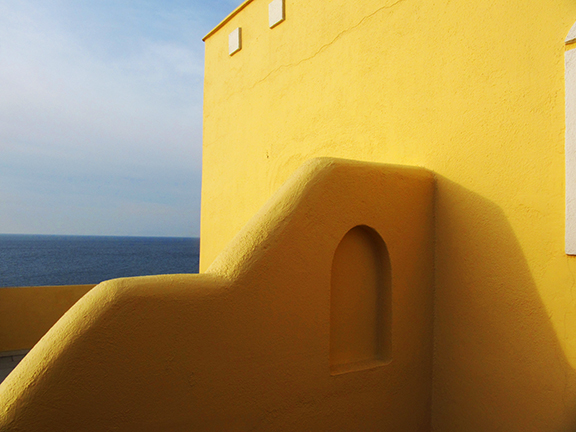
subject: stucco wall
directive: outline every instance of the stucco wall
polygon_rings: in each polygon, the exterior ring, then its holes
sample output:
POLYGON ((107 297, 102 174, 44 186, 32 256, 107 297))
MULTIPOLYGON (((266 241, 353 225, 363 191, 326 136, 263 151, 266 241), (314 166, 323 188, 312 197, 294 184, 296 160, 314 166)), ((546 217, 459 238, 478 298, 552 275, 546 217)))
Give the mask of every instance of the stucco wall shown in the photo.
POLYGON ((118 279, 105 282, 92 289, 47 333, 0 386, 0 431, 357 431, 394 431, 421 432, 430 430, 432 366, 434 178, 424 169, 322 159, 304 164, 226 248, 204 275, 173 275, 118 279), (366 312, 383 310, 378 305, 386 304, 385 313, 368 322, 350 305, 361 302, 366 312), (342 332, 341 323, 352 323, 360 341, 342 332), (345 294, 339 307, 334 309, 335 294, 345 294), (373 267, 353 256, 373 257, 373 267), (349 283, 367 291, 345 289, 349 283))
POLYGON ((69 285, 67 286, 52 286, 0 288, 0 352, 31 349, 64 313, 95 285, 69 285))
POLYGON ((421 166, 437 173, 436 218, 435 343, 433 423, 437 431, 521 431, 570 430, 576 429, 576 329, 575 258, 564 254, 564 40, 576 17, 576 3, 568 0, 490 1, 324 1, 286 0, 286 20, 271 30, 268 26, 268 0, 253 0, 206 39, 201 269, 206 269, 222 249, 298 165, 314 156, 327 156, 421 166), (229 57, 227 36, 235 28, 242 27, 242 49, 229 57))

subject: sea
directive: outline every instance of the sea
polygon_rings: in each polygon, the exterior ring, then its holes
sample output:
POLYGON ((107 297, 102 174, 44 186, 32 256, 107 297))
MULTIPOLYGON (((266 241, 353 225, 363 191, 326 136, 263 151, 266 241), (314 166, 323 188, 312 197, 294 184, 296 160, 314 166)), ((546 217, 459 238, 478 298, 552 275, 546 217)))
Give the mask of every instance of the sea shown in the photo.
POLYGON ((165 274, 198 273, 200 240, 196 238, 152 237, 71 236, 65 235, 30 235, 0 234, 0 287, 13 287, 55 285, 96 284, 112 278, 165 274))

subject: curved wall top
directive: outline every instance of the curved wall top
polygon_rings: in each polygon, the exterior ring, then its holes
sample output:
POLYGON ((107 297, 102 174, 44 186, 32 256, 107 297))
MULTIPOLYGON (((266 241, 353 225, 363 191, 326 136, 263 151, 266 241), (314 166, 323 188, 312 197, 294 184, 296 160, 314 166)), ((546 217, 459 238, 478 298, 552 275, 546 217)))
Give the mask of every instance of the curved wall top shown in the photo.
POLYGON ((59 321, 0 386, 0 430, 162 430, 181 431, 198 430, 281 431, 312 430, 397 430, 418 432, 430 429, 432 388, 433 207, 434 177, 424 169, 318 158, 300 168, 226 248, 205 274, 128 278, 105 282, 94 288, 59 321), (353 250, 377 260, 372 264, 334 259, 353 250), (374 231, 342 246, 342 239, 362 225, 374 231), (353 357, 331 362, 331 339, 353 357), (354 316, 357 308, 347 301, 361 302, 373 321, 354 316), (338 321, 356 325, 351 337, 338 332, 338 321), (358 296, 357 287, 368 289, 358 296), (371 337, 389 339, 370 342, 371 337), (337 273, 346 277, 335 280, 337 273))
POLYGON ((566 255, 566 187, 573 179, 566 176, 565 161, 573 153, 565 151, 565 39, 576 19, 576 2, 569 0, 535 0, 530 2, 381 0, 286 1, 286 20, 271 30, 268 23, 269 0, 254 0, 206 40, 202 225, 201 268, 205 270, 262 205, 305 159, 324 156, 425 167, 437 173, 435 372, 435 429, 445 431, 506 429, 511 430, 574 429, 569 421, 576 406, 576 306, 572 296, 576 259, 566 255), (227 52, 228 36, 235 28, 242 28, 242 50, 230 57, 227 52), (563 371, 552 375, 544 370, 563 371))

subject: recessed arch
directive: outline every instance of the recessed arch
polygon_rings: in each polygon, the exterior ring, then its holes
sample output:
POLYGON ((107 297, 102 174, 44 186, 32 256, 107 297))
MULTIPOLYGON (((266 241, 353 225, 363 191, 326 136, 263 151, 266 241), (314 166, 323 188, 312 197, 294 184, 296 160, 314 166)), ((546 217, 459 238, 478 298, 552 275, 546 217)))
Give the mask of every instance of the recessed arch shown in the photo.
POLYGON ((334 254, 331 277, 330 326, 330 359, 331 373, 336 374, 374 367, 389 361, 391 357, 391 294, 391 266, 387 247, 381 236, 373 229, 364 225, 359 225, 348 231, 341 240, 334 254))

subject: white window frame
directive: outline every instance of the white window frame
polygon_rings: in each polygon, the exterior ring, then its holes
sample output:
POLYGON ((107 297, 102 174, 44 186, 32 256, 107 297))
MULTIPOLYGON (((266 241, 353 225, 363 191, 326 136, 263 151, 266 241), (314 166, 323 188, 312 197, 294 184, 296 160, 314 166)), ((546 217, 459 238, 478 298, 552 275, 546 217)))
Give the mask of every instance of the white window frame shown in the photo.
MULTIPOLYGON (((565 108, 566 130, 565 135, 566 193, 565 201, 566 205, 565 240, 565 252, 569 255, 576 255, 576 49, 567 49, 565 52, 565 108)), ((576 41, 576 24, 573 25, 564 43, 570 44, 576 41)))

